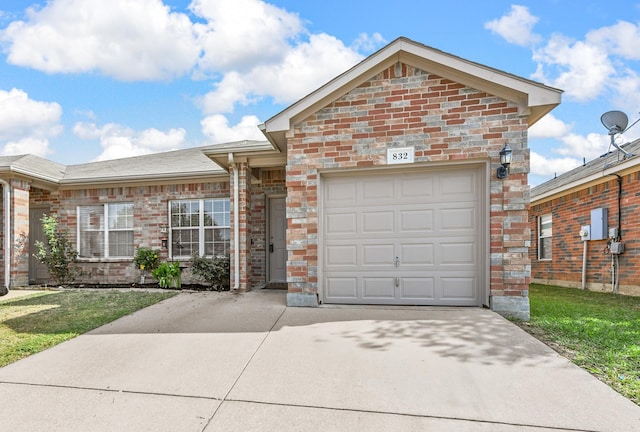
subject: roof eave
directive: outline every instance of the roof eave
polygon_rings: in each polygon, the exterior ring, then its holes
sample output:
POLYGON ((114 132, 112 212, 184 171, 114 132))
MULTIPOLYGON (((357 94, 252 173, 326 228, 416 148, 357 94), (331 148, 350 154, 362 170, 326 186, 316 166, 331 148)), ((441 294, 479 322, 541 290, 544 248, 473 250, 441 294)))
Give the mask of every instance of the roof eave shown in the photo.
POLYGON ((530 126, 560 104, 562 91, 495 69, 466 60, 448 53, 431 48, 405 38, 399 38, 307 96, 293 104, 261 125, 261 129, 270 141, 276 143, 281 150, 285 142, 285 134, 297 122, 360 85, 372 76, 400 61, 452 80, 503 98, 519 105, 521 114, 528 117, 530 126))
POLYGON ((539 194, 531 196, 531 205, 535 205, 544 202, 560 197, 577 190, 581 190, 591 185, 601 183, 605 177, 616 175, 629 171, 637 171, 640 164, 640 158, 633 158, 611 166, 605 167, 600 171, 569 183, 539 194))

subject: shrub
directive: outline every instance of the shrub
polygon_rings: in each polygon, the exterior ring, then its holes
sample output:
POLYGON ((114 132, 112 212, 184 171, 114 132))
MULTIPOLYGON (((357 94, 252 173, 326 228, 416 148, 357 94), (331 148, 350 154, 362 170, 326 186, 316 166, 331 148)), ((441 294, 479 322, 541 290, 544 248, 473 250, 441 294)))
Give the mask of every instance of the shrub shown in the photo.
POLYGON ((62 285, 72 283, 80 274, 80 270, 74 267, 78 260, 78 253, 68 238, 68 230, 58 230, 58 221, 56 215, 48 215, 44 214, 41 219, 46 242, 36 241, 35 243, 37 250, 33 255, 43 264, 47 267, 51 278, 55 283, 62 285))
POLYGON ((143 271, 152 271, 158 267, 160 263, 159 255, 159 251, 141 247, 137 249, 136 254, 134 258, 134 262, 137 268, 143 271))
POLYGON ((225 290, 229 290, 230 286, 230 261, 229 257, 223 256, 218 256, 210 258, 200 257, 195 253, 191 258, 191 270, 193 275, 199 278, 209 285, 213 289, 218 291, 225 290))
POLYGON ((181 270, 178 262, 163 262, 156 268, 152 272, 153 277, 157 280, 161 288, 181 288, 181 270))

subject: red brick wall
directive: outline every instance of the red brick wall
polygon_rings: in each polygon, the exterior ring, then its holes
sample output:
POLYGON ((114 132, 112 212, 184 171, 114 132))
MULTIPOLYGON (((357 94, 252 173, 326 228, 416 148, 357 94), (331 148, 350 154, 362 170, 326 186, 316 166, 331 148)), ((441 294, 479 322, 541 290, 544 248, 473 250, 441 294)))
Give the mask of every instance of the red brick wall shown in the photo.
MULTIPOLYGON (((35 193, 32 198, 32 203, 51 205, 51 212, 58 215, 60 228, 69 230, 70 239, 75 242, 77 231, 77 206, 122 202, 134 202, 134 250, 139 247, 145 247, 161 250, 161 260, 168 260, 168 249, 163 249, 161 240, 166 234, 161 233, 162 225, 169 226, 168 211, 168 202, 176 199, 229 198, 229 185, 227 181, 220 182, 137 186, 95 188, 89 189, 60 191, 59 196, 49 195, 51 200, 47 202, 45 193, 35 193)), ((121 260, 114 259, 86 262, 80 264, 84 276, 77 282, 108 284, 131 283, 139 281, 139 272, 135 267, 132 260, 121 260)), ((188 270, 183 276, 183 283, 191 282, 188 270)))
POLYGON ((491 161, 491 228, 490 237, 491 259, 491 294, 496 295, 527 296, 530 275, 529 260, 525 242, 529 240, 527 174, 529 170, 529 153, 526 147, 527 119, 519 116, 517 107, 513 103, 403 64, 391 67, 295 126, 288 138, 288 158, 287 173, 288 255, 287 274, 290 292, 316 293, 318 288, 318 170, 338 168, 368 168, 386 165, 386 148, 393 147, 415 146, 415 162, 466 161, 491 161), (499 165, 498 153, 507 141, 515 152, 509 179, 496 180, 495 170, 499 165))
MULTIPOLYGON (((605 177, 601 183, 531 207, 529 222, 532 235, 531 240, 530 257, 532 264, 532 279, 536 282, 572 287, 582 287, 583 242, 578 235, 582 225, 590 225, 591 210, 598 208, 608 208, 608 228, 618 227, 618 180, 614 177, 605 177), (537 224, 538 216, 552 213, 553 242, 552 261, 541 261, 537 259, 538 247, 538 233, 537 224)), ((622 176, 622 241, 625 246, 625 253, 619 256, 620 276, 620 293, 640 295, 640 205, 640 171, 622 176)), ((587 241, 587 288, 595 290, 611 291, 611 256, 606 250, 607 240, 587 241)))

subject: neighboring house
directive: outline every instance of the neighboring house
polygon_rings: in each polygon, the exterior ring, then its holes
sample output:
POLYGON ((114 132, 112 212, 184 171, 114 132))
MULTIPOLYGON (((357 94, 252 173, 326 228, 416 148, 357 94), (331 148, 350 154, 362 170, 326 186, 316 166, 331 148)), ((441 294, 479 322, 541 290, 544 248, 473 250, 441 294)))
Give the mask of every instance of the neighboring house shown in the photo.
POLYGON ((233 289, 245 290, 274 283, 287 283, 289 306, 316 306, 320 303, 486 306, 505 314, 528 318, 530 269, 528 246, 530 240, 527 129, 560 103, 561 91, 400 38, 259 126, 268 140, 264 142, 246 141, 119 160, 66 167, 31 156, 0 158, 0 176, 5 194, 4 213, 9 240, 5 245, 5 280, 8 287, 39 280, 37 272, 28 268, 30 223, 42 212, 55 212, 77 241, 88 280, 95 282, 134 282, 137 276, 131 260, 136 247, 162 248, 164 259, 188 259, 191 252, 231 254, 233 289), (507 178, 497 178, 501 150, 508 144, 514 153, 507 178), (213 218, 205 218, 202 212, 213 212, 213 218))
POLYGON ((640 140, 621 146, 631 157, 612 147, 609 152, 594 160, 533 188, 531 192, 531 208, 529 217, 532 236, 532 246, 529 251, 532 264, 532 282, 633 295, 640 295, 640 182, 640 140))

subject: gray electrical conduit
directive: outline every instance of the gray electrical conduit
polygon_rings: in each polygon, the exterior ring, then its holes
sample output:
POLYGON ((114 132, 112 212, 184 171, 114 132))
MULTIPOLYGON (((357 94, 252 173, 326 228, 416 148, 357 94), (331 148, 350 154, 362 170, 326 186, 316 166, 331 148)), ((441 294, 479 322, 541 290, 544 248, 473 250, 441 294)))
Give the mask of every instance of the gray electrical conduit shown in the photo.
POLYGON ((4 221, 3 225, 4 233, 3 249, 4 261, 4 281, 7 293, 9 290, 11 278, 10 275, 11 266, 10 241, 11 243, 10 234, 11 208, 10 193, 10 184, 4 180, 0 179, 0 183, 3 189, 3 199, 4 221))

